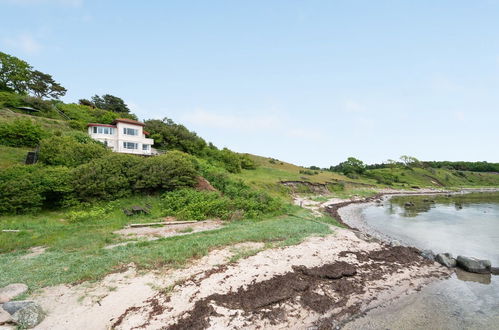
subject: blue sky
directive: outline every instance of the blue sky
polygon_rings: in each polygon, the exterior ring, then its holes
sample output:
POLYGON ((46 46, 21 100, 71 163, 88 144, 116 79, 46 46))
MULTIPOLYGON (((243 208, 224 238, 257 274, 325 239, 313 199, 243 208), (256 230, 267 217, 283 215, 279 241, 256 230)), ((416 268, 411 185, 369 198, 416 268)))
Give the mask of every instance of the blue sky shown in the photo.
POLYGON ((0 50, 24 59, 38 69, 51 74, 69 90, 64 100, 70 102, 97 94, 108 93, 122 97, 141 119, 168 117, 183 124, 220 147, 272 157, 302 165, 330 166, 352 155, 370 163, 393 159, 405 154, 425 160, 483 160, 499 162, 499 0, 458 1, 355 1, 279 1, 273 0, 187 1, 0 0, 0 50))

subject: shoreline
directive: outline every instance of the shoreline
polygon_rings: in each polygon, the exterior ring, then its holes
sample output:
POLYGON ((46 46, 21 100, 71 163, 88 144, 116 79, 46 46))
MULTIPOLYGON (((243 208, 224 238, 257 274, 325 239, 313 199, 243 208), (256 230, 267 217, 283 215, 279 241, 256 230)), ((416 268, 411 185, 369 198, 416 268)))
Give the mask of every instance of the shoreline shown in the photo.
MULTIPOLYGON (((248 242, 240 245, 241 251, 251 251, 250 256, 234 262, 230 261, 235 252, 235 245, 211 251, 206 257, 192 261, 188 267, 181 269, 160 269, 154 272, 138 273, 132 264, 126 272, 113 274, 94 284, 85 283, 72 286, 63 285, 46 288, 32 298, 48 309, 48 316, 37 328, 44 329, 85 328, 104 329, 111 327, 118 329, 129 329, 142 326, 150 329, 259 328, 276 329, 294 327, 334 328, 345 324, 371 310, 395 300, 404 295, 413 293, 440 279, 449 277, 451 272, 438 264, 421 257, 419 249, 390 245, 358 230, 331 226, 332 233, 325 236, 312 236, 295 245, 268 249, 264 249, 263 243, 248 242), (73 318, 76 312, 78 319, 73 318)), ((381 196, 376 196, 362 200, 344 201, 328 206, 336 206, 336 211, 344 218, 344 206, 358 207, 381 196)), ((437 193, 441 194, 452 192, 435 190, 418 194, 437 193)))

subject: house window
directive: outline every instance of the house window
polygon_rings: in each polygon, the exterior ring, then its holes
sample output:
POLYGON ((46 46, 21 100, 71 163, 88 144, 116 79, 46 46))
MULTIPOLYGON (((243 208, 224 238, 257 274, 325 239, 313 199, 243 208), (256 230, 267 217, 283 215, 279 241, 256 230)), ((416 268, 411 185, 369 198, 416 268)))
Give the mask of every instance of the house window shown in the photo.
POLYGON ((127 128, 123 128, 123 133, 126 135, 138 135, 138 129, 127 128))
POLYGON ((112 127, 99 127, 95 126, 92 128, 92 132, 95 134, 106 134, 110 135, 114 134, 114 131, 112 127))
POLYGON ((149 150, 149 145, 147 144, 143 144, 142 146, 142 150, 145 150, 143 151, 148 150, 149 150))
POLYGON ((138 143, 130 142, 123 142, 123 147, 126 149, 138 149, 138 143))

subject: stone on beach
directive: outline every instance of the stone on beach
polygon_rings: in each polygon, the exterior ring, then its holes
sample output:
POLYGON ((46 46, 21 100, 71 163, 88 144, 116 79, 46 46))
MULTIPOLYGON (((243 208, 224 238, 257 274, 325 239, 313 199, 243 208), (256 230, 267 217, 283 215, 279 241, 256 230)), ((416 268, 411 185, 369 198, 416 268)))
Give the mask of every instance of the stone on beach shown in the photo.
POLYGON ((1 308, 0 309, 0 325, 7 323, 10 323, 12 320, 12 318, 10 314, 6 311, 1 308))
POLYGON ((3 303, 7 302, 16 297, 24 293, 28 290, 28 286, 24 284, 20 283, 14 283, 16 284, 11 284, 6 286, 2 288, 0 288, 0 304, 3 303))
POLYGON ((3 309, 10 314, 14 322, 18 325, 23 328, 30 328, 34 327, 40 323, 44 319, 45 314, 41 307, 37 303, 33 301, 14 301, 10 302, 7 302, 2 305, 3 309))
POLYGON ((421 256, 426 259, 431 260, 435 260, 435 255, 433 251, 431 250, 424 250, 422 251, 421 252, 421 256))
POLYGON ((458 256, 457 259, 457 265, 461 268, 465 270, 470 272, 477 273, 486 274, 491 272, 491 262, 488 260, 481 260, 476 258, 472 258, 463 256, 458 256))
POLYGON ((435 260, 439 263, 448 268, 452 268, 456 267, 457 262, 455 261, 457 260, 452 257, 452 254, 448 253, 441 253, 436 255, 435 260))

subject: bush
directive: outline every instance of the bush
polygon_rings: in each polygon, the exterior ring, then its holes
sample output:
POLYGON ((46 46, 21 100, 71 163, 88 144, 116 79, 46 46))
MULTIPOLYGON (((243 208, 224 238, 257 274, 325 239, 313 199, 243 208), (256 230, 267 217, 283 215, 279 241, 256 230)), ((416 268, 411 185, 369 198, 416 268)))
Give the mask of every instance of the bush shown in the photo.
POLYGON ((138 167, 143 159, 133 155, 112 153, 104 157, 93 160, 76 168, 74 172, 74 179, 73 183, 76 195, 78 199, 86 201, 95 199, 110 200, 131 195, 133 188, 133 184, 137 179, 138 171, 138 167))
POLYGON ((128 196, 135 192, 159 192, 193 186, 196 182, 197 173, 193 159, 187 155, 180 152, 171 152, 164 155, 150 158, 144 158, 134 155, 112 153, 76 168, 74 174, 75 178, 73 183, 76 197, 85 201, 97 199, 110 200, 128 196))
POLYGON ((246 155, 240 155, 241 163, 241 168, 251 170, 256 169, 256 164, 249 156, 245 154, 246 155))
POLYGON ((76 132, 63 136, 54 136, 41 140, 39 158, 43 163, 50 165, 60 165, 74 167, 102 157, 110 152, 104 145, 85 134, 85 133, 76 132))
POLYGON ((22 213, 36 211, 44 207, 55 207, 60 206, 69 201, 72 190, 71 181, 71 173, 70 169, 63 167, 48 167, 37 165, 25 166, 27 165, 17 165, 6 169, 0 172, 0 209, 0 213, 22 213))
POLYGON ((0 123, 0 144, 15 147, 33 147, 37 145, 41 139, 49 135, 41 126, 37 124, 26 118, 20 118, 10 122, 0 123))
POLYGON ((184 153, 177 151, 172 151, 162 155, 153 157, 145 158, 139 166, 138 173, 138 178, 133 189, 139 190, 154 191, 172 190, 181 187, 190 187, 195 186, 197 174, 195 159, 184 153))
POLYGON ((163 194, 163 211, 165 215, 176 217, 183 220, 203 220, 209 218, 231 219, 244 217, 248 218, 252 218, 267 214, 274 213, 282 207, 281 202, 268 196, 268 195, 262 192, 254 192, 250 193, 245 189, 238 191, 238 194, 226 194, 222 196, 217 192, 202 192, 191 189, 182 189, 163 194))

